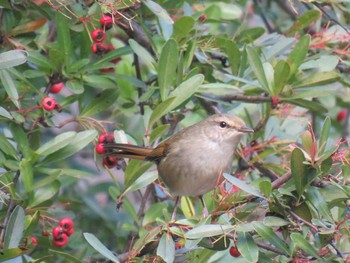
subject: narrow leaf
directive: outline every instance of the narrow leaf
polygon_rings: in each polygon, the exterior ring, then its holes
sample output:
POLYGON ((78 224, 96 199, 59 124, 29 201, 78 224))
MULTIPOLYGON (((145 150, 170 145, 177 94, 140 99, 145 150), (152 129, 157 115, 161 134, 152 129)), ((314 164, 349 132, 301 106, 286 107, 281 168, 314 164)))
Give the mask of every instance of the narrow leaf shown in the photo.
POLYGON ((64 56, 64 63, 69 66, 71 59, 71 39, 72 39, 70 35, 70 24, 71 22, 64 16, 59 12, 56 12, 56 18, 55 16, 56 21, 57 37, 58 44, 61 51, 62 49, 64 56))
POLYGON ((112 261, 112 262, 119 263, 119 261, 114 252, 111 251, 96 238, 93 234, 89 233, 83 233, 83 235, 87 242, 98 252, 106 258, 112 261))
POLYGON ((292 177, 293 177, 296 189, 299 196, 300 197, 303 193, 307 182, 307 178, 306 167, 304 163, 305 159, 303 152, 298 148, 295 148, 292 153, 291 158, 291 169, 292 177))
MULTIPOLYGON (((195 23, 195 21, 192 17, 188 16, 183 16, 181 17, 175 21, 173 35, 177 40, 181 40, 183 38, 188 37, 195 23)), ((192 42, 190 42, 189 44, 190 46, 192 42)))
POLYGON ((154 181, 158 178, 158 172, 155 170, 141 174, 143 175, 141 176, 122 193, 124 194, 128 193, 126 192, 134 191, 138 190, 148 185, 154 181))
POLYGON ((316 249, 306 240, 305 239, 301 234, 297 233, 292 233, 290 236, 292 240, 298 248, 304 251, 310 255, 319 259, 320 258, 316 249))
POLYGON ((174 242, 172 237, 170 234, 164 233, 160 239, 157 249, 157 255, 161 257, 166 263, 173 263, 175 258, 175 242, 174 242))
POLYGON ((4 88, 5 88, 6 92, 11 100, 17 108, 20 108, 19 97, 15 83, 8 71, 4 69, 0 70, 0 79, 2 83, 4 88))
POLYGON ((210 237, 219 235, 223 235, 230 232, 234 231, 236 227, 232 225, 202 225, 192 229, 185 234, 185 237, 189 239, 198 239, 206 237, 210 237))
POLYGON ((29 53, 23 50, 11 50, 6 52, 0 53, 0 69, 2 69, 14 67, 18 65, 20 65, 26 62, 27 60, 28 54, 29 53))
POLYGON ((24 209, 20 206, 17 205, 12 212, 10 216, 9 221, 7 225, 5 230, 4 245, 5 248, 17 248, 19 245, 22 238, 23 233, 24 229, 25 215, 24 209))
MULTIPOLYGON (((37 206, 47 201, 52 199, 58 192, 60 188, 61 184, 56 180, 49 184, 44 187, 37 189, 35 189, 33 200, 29 205, 28 208, 32 208, 37 206)), ((34 190, 34 186, 33 189, 31 190, 34 190)))
POLYGON ((297 19, 289 30, 288 35, 291 36, 295 34, 296 32, 300 31, 309 26, 320 18, 321 14, 321 12, 315 9, 310 9, 312 10, 309 10, 303 14, 297 17, 297 19))
POLYGON ((171 24, 173 24, 173 21, 165 9, 160 6, 160 5, 155 2, 151 0, 143 0, 143 2, 157 17, 162 19, 168 23, 171 24))
POLYGON ((178 59, 178 51, 177 42, 173 39, 169 39, 165 44, 160 55, 158 67, 158 78, 160 93, 163 102, 167 98, 176 75, 176 71, 178 59))
POLYGON ((267 240, 268 241, 277 248, 279 249, 287 255, 291 254, 290 253, 287 244, 277 236, 277 235, 271 228, 264 225, 263 223, 259 222, 252 222, 253 226, 256 231, 262 238, 267 240))
POLYGON ((322 195, 316 187, 311 187, 307 190, 306 195, 306 197, 308 204, 313 206, 319 213, 323 218, 328 220, 328 221, 332 222, 334 221, 331 215, 330 209, 329 209, 325 200, 322 195))
POLYGON ((323 124, 319 140, 318 149, 319 147, 319 155, 320 155, 325 151, 327 142, 330 134, 331 123, 331 119, 327 116, 323 124))
POLYGON ((134 52, 139 58, 139 59, 143 61, 149 69, 151 71, 156 71, 154 65, 155 67, 156 63, 154 59, 148 51, 133 39, 130 39, 129 42, 130 47, 131 47, 134 52))
POLYGON ((236 186, 242 190, 246 192, 255 196, 257 196, 263 198, 262 194, 260 192, 249 185, 247 184, 243 181, 229 174, 225 173, 224 172, 224 177, 232 184, 236 186))
POLYGON ((255 243, 254 240, 249 232, 239 232, 238 235, 238 241, 236 244, 239 251, 245 259, 246 259, 250 262, 258 262, 258 259, 259 249, 255 243))
POLYGON ((288 81, 288 77, 290 72, 290 68, 288 63, 285 61, 281 60, 276 64, 274 72, 274 83, 273 94, 276 95, 280 94, 283 90, 284 87, 288 81))
POLYGON ((302 36, 297 44, 293 50, 289 55, 287 60, 290 66, 290 71, 289 78, 291 78, 297 71, 300 65, 302 64, 306 57, 308 51, 310 40, 311 39, 310 35, 306 35, 302 36))
POLYGON ((256 49, 251 46, 247 46, 246 51, 247 49, 248 59, 249 63, 258 80, 258 81, 265 91, 269 92, 271 90, 270 89, 265 73, 264 69, 263 64, 257 51, 256 50, 256 49))
POLYGON ((61 149, 72 142, 74 137, 76 136, 76 132, 70 131, 69 132, 65 132, 60 134, 51 140, 42 145, 41 147, 36 150, 36 153, 43 156, 51 154, 61 149))
POLYGON ((119 91, 116 89, 107 89, 105 90, 104 90, 93 100, 82 110, 81 115, 84 116, 91 116, 99 113, 111 106, 115 102, 119 95, 119 91))
POLYGON ((33 165, 31 161, 25 158, 24 157, 21 161, 19 166, 21 179, 26 190, 28 192, 32 191, 33 186, 34 182, 33 169, 33 165))

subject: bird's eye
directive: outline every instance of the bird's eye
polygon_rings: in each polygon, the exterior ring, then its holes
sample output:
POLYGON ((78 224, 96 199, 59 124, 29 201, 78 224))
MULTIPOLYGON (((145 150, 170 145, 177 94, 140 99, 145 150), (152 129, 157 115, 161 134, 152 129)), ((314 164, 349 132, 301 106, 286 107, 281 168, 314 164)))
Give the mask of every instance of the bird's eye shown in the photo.
POLYGON ((219 123, 220 127, 222 128, 226 128, 228 126, 226 122, 224 121, 223 121, 219 123))

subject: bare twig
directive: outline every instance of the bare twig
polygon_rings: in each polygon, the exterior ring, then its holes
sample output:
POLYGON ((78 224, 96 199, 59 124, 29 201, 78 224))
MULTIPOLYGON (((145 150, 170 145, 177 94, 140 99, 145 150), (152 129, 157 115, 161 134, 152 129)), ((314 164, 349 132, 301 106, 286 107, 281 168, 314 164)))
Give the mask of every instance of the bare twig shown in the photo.
POLYGON ((266 96, 249 96, 240 94, 237 94, 233 95, 227 95, 218 97, 220 100, 228 102, 236 101, 240 101, 253 103, 270 102, 271 102, 271 98, 266 96))

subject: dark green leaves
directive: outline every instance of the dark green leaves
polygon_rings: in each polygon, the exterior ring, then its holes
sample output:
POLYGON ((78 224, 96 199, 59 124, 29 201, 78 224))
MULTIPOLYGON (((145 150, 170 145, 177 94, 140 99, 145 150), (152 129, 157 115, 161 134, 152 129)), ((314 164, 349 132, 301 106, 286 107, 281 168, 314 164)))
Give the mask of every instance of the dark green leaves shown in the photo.
POLYGON ((173 39, 169 39, 164 46, 161 53, 158 66, 158 78, 160 93, 163 102, 167 97, 176 75, 176 71, 178 58, 178 53, 177 42, 173 39))
POLYGON ((291 168, 292 176, 294 180, 295 186, 299 197, 303 194, 307 181, 307 171, 306 167, 304 163, 305 159, 303 152, 298 148, 295 148, 292 153, 291 158, 291 168))

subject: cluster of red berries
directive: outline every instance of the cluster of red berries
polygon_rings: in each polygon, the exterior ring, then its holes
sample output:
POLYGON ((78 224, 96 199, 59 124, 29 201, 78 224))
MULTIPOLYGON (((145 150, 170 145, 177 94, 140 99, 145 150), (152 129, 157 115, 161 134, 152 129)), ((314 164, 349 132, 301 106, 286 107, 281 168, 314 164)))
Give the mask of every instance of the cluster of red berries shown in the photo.
MULTIPOLYGON (((48 96, 47 96, 42 99, 42 106, 44 110, 48 111, 52 111, 56 109, 56 110, 60 111, 62 110, 61 106, 57 103, 55 98, 48 96)), ((51 87, 49 92, 55 94, 59 93, 65 85, 64 82, 57 82, 59 83, 54 83, 51 87)))
MULTIPOLYGON (((110 51, 114 50, 114 49, 113 45, 102 42, 106 39, 106 31, 112 28, 113 24, 113 19, 111 15, 107 13, 103 15, 100 19, 100 21, 101 29, 96 29, 92 31, 91 36, 94 42, 92 46, 92 51, 93 53, 101 56, 109 52, 110 51)), ((115 69, 113 67, 111 68, 102 68, 101 71, 104 72, 114 72, 115 69)), ((111 61, 112 63, 117 64, 120 60, 120 58, 116 58, 111 61)))
MULTIPOLYGON (((112 143, 114 142, 114 134, 106 133, 104 133, 100 135, 98 139, 98 143, 95 148, 97 153, 100 154, 104 154, 106 153, 105 148, 105 144, 112 143)), ((110 156, 104 156, 102 162, 103 166, 108 168, 110 169, 117 166, 118 164, 118 158, 110 156)))
POLYGON ((57 247, 61 247, 65 246, 68 242, 68 237, 74 233, 73 221, 69 218, 63 218, 59 221, 59 225, 55 227, 52 229, 53 241, 53 245, 57 247))

